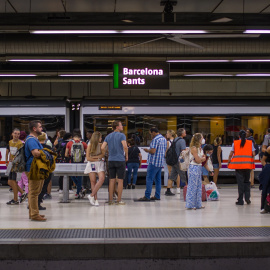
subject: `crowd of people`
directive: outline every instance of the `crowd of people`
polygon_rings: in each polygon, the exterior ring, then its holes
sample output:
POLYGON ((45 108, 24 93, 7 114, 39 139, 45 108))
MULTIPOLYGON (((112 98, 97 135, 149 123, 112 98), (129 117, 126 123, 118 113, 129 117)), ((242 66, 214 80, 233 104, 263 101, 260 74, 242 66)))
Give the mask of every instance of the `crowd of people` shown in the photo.
MULTIPOLYGON (((63 130, 59 131, 53 143, 49 140, 41 121, 36 120, 29 123, 29 135, 15 127, 12 133, 12 138, 6 146, 6 160, 8 179, 8 183, 14 195, 7 205, 17 205, 24 202, 28 197, 29 218, 34 221, 46 221, 46 217, 38 212, 47 208, 41 205, 43 199, 51 199, 52 172, 55 166, 54 161, 61 163, 83 163, 87 161, 84 173, 90 177, 85 179, 81 176, 74 176, 69 179, 69 192, 73 194, 72 187, 76 185, 75 199, 80 199, 86 197, 88 182, 90 182, 88 199, 92 206, 99 206, 97 193, 105 181, 105 176, 109 175, 109 205, 125 205, 122 196, 125 178, 127 182, 126 189, 136 189, 137 173, 142 163, 142 155, 134 138, 126 140, 121 121, 115 120, 112 124, 113 132, 107 135, 103 141, 101 132, 87 131, 87 142, 82 141, 82 135, 80 129, 74 129, 72 134, 63 130), (11 165, 18 150, 24 147, 25 161, 25 172, 16 173, 11 165), (35 166, 39 167, 39 160, 44 158, 42 169, 46 163, 47 177, 41 177, 41 169, 37 174, 33 168, 35 166), (48 155, 51 159, 48 165, 48 155)), ((202 209, 202 184, 209 184, 209 176, 213 176, 213 182, 217 184, 219 171, 222 167, 222 137, 217 137, 212 144, 206 144, 203 135, 199 133, 194 133, 188 149, 186 145, 186 130, 180 127, 176 132, 169 129, 164 137, 155 126, 148 130, 152 140, 149 148, 142 148, 148 155, 147 162, 146 189, 144 195, 138 201, 157 201, 161 200, 162 174, 162 168, 164 168, 164 186, 166 187, 165 196, 175 196, 171 190, 175 182, 176 186, 176 193, 180 193, 180 183, 187 185, 186 198, 186 210, 202 209), (155 184, 155 194, 151 195, 154 182, 155 184), (188 170, 182 168, 185 162, 188 170)), ((254 187, 254 170, 255 166, 254 159, 259 150, 253 136, 254 131, 250 128, 239 132, 239 140, 234 140, 228 159, 228 169, 235 169, 238 186, 238 197, 235 205, 250 204, 250 188, 254 187)), ((270 189, 270 128, 259 153, 263 167, 260 177, 262 194, 261 205, 261 213, 267 213, 268 211, 265 206, 270 189)), ((59 193, 63 193, 63 177, 59 177, 59 193)))

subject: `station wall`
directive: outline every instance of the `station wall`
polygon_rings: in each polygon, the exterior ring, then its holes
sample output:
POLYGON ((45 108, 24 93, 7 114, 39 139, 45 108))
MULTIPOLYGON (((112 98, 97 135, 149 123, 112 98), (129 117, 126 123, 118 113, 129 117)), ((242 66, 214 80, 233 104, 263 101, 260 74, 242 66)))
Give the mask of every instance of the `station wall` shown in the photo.
POLYGON ((109 81, 105 82, 88 82, 84 81, 80 82, 29 82, 20 82, 16 81, 6 82, 0 82, 0 96, 5 97, 25 97, 29 96, 40 97, 60 97, 75 98, 90 97, 97 98, 120 97, 130 98, 135 97, 151 98, 158 97, 169 97, 173 96, 182 97, 262 97, 268 97, 270 94, 270 80, 264 79, 221 79, 193 80, 179 79, 170 81, 170 89, 166 90, 117 90, 113 89, 113 83, 109 81))

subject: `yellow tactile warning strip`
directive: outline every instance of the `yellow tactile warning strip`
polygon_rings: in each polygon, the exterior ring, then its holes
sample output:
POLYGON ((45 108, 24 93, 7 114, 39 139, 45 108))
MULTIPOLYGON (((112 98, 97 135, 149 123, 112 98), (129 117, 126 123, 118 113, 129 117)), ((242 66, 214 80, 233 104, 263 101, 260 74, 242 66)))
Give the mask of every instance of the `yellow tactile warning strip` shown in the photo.
POLYGON ((263 238, 270 237, 270 226, 265 227, 226 227, 192 228, 117 228, 89 229, 0 229, 0 239, 77 239, 132 239, 136 238, 157 239, 194 238, 229 238, 245 238, 245 239, 254 237, 259 238, 263 238))

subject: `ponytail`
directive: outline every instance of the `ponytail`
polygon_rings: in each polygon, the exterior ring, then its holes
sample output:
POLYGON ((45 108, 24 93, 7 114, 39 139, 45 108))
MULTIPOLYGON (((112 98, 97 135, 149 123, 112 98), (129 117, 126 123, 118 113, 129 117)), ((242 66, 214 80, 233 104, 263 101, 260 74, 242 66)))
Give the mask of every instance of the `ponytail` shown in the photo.
POLYGON ((243 130, 242 129, 239 133, 239 136, 241 140, 240 148, 244 147, 246 140, 246 132, 243 130))

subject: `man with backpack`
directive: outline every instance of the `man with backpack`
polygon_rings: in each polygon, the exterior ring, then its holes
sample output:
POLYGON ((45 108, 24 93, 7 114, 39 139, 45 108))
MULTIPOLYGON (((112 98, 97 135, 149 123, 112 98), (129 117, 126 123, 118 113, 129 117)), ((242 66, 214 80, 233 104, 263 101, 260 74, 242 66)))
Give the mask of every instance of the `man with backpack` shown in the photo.
MULTIPOLYGON (((246 136, 247 140, 251 140, 255 149, 255 154, 254 158, 255 160, 255 156, 259 153, 259 148, 255 141, 254 137, 253 136, 254 132, 252 128, 248 128, 246 131, 246 136)), ((254 181, 254 169, 252 169, 250 173, 250 180, 251 186, 249 187, 254 188, 255 188, 254 181)))
POLYGON ((144 148, 143 150, 148 153, 148 157, 147 161, 148 167, 147 166, 146 187, 145 196, 139 199, 139 201, 141 201, 160 200, 161 184, 161 173, 163 165, 163 161, 165 154, 165 153, 167 146, 167 142, 165 138, 160 134, 158 129, 154 127, 150 129, 149 133, 151 134, 152 140, 151 144, 150 145, 150 149, 144 148), (155 179, 155 187, 156 189, 155 194, 153 197, 149 197, 151 196, 152 186, 155 179))
MULTIPOLYGON (((70 158, 71 163, 84 163, 85 157, 85 153, 87 148, 87 144, 81 140, 81 134, 80 130, 74 130, 73 133, 73 139, 67 143, 66 147, 65 156, 66 158, 70 158)), ((75 195, 75 199, 79 199, 84 197, 85 194, 82 191, 82 176, 72 176, 71 178, 76 185, 77 187, 77 191, 75 195)))
POLYGON ((185 172, 180 170, 179 157, 182 151, 186 149, 186 143, 184 139, 186 135, 186 131, 184 128, 180 128, 177 130, 177 134, 178 138, 174 139, 170 147, 167 151, 166 156, 166 161, 168 165, 172 166, 171 173, 169 177, 168 183, 167 190, 165 193, 166 196, 174 196, 175 194, 171 192, 171 190, 173 182, 177 182, 177 194, 180 194, 180 180, 181 180, 186 183, 186 174, 185 172), (179 176, 181 178, 178 178, 178 174, 179 176))
POLYGON ((44 180, 33 180, 29 178, 29 174, 32 162, 33 162, 34 158, 38 158, 42 155, 39 150, 44 149, 40 143, 37 138, 38 136, 42 134, 42 128, 41 121, 37 120, 32 120, 28 125, 30 133, 29 136, 27 136, 25 144, 25 150, 26 168, 29 184, 29 192, 28 196, 29 212, 29 218, 33 221, 38 221, 42 222, 46 221, 45 215, 40 215, 39 212, 38 201, 38 197, 41 191, 43 186, 44 180))

